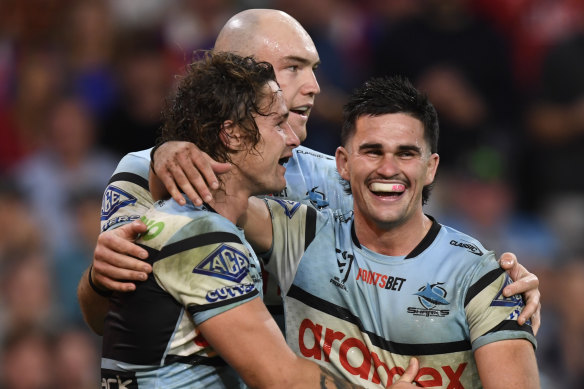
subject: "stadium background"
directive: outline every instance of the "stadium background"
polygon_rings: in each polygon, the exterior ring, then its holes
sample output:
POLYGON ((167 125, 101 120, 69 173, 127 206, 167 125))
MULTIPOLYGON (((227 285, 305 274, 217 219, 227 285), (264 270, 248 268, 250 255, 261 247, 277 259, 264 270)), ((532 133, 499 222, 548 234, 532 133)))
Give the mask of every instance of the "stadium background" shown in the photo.
POLYGON ((219 29, 231 15, 245 8, 278 8, 296 17, 312 36, 323 63, 316 73, 322 90, 310 120, 307 146, 332 154, 338 142, 342 104, 350 90, 371 76, 398 73, 408 76, 436 104, 441 122, 441 167, 428 211, 441 221, 478 237, 486 246, 499 252, 512 251, 541 281, 543 312, 537 355, 544 388, 581 387, 584 376, 584 305, 578 300, 584 296, 584 17, 583 0, 42 0, 0 0, 0 345, 0 389, 95 388, 98 381, 99 339, 88 332, 81 319, 74 291, 82 271, 89 265, 99 227, 101 193, 119 158, 127 152, 151 147, 155 139, 162 103, 173 87, 174 76, 192 57, 193 50, 211 47, 219 29))

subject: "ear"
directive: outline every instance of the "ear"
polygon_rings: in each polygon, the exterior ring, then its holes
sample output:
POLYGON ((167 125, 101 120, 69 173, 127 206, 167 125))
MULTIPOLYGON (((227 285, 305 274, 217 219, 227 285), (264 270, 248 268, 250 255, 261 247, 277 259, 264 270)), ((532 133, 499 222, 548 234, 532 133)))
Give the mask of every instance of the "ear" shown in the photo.
POLYGON ((349 155, 347 151, 344 147, 340 146, 336 150, 335 155, 337 170, 342 178, 349 181, 350 174, 349 176, 348 160, 349 155))
POLYGON ((424 185, 424 186, 427 185, 431 184, 434 180, 437 170, 439 163, 439 156, 437 153, 433 153, 429 158, 428 162, 428 167, 426 175, 426 179, 424 185))
POLYGON ((232 120, 225 120, 221 127, 220 136, 222 141, 227 148, 231 150, 240 150, 244 146, 242 141, 241 134, 239 126, 235 125, 232 120))

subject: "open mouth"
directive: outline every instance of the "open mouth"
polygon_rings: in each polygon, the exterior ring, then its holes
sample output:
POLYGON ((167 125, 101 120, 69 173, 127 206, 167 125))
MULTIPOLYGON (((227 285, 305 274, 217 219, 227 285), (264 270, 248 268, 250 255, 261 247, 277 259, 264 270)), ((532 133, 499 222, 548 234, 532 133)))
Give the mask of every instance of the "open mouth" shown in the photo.
POLYGON ((404 192, 406 188, 404 184, 388 183, 374 182, 369 185, 369 188, 375 195, 380 196, 393 197, 397 197, 401 196, 404 192))
POLYGON ((292 109, 289 111, 298 115, 304 116, 308 116, 310 107, 308 106, 302 106, 300 107, 296 107, 292 109))
POLYGON ((288 157, 284 157, 286 158, 282 158, 278 160, 278 164, 283 165, 288 162, 290 158, 288 157))

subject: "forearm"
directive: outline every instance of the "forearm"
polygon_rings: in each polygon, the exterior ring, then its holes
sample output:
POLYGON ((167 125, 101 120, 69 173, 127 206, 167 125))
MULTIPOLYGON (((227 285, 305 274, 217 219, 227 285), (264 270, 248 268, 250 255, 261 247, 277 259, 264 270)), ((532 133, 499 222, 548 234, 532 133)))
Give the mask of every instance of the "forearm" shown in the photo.
POLYGON ((77 291, 77 294, 83 317, 85 321, 92 331, 99 335, 103 335, 104 320, 108 310, 109 302, 108 298, 102 296, 95 292, 90 285, 88 277, 89 269, 87 269, 84 273, 80 280, 77 291))

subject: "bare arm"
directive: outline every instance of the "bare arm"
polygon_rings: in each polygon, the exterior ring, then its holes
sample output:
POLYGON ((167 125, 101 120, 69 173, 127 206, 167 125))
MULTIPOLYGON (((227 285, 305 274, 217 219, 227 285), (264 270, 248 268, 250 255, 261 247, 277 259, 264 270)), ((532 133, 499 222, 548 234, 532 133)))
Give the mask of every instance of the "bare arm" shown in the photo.
POLYGON ((477 349, 474 354, 482 383, 485 389, 505 389, 509 388, 520 389, 535 389, 540 388, 539 374, 533 346, 529 341, 522 339, 514 339, 490 343, 477 349))
MULTIPOLYGON (((315 363, 299 357, 287 346, 280 330, 259 298, 255 299, 205 321, 199 327, 204 337, 212 346, 240 375, 251 388, 301 388, 305 389, 330 388, 355 388, 360 387, 335 376, 315 363), (238 330, 233 331, 235 322, 238 330)), ((418 367, 415 359, 401 379, 393 388, 415 388, 411 383, 417 373, 418 367)))
POLYGON ((506 270, 514 282, 504 289, 504 296, 508 297, 517 294, 523 294, 526 300, 526 304, 517 321, 521 326, 529 319, 531 319, 531 325, 535 336, 541 324, 541 313, 540 292, 538 288, 539 284, 539 280, 536 275, 531 273, 523 266, 518 262, 516 256, 511 253, 503 253, 499 259, 499 263, 502 268, 506 270))
POLYGON ((95 287, 104 292, 100 295, 90 286, 88 269, 83 275, 79 283, 77 293, 79 302, 84 319, 90 328, 99 335, 103 330, 103 323, 108 307, 108 299, 105 295, 110 291, 120 291, 124 292, 135 290, 135 285, 131 282, 123 282, 118 280, 140 281, 145 280, 152 269, 150 265, 136 258, 146 258, 148 253, 143 249, 133 243, 137 234, 146 231, 146 227, 142 222, 136 221, 113 230, 104 232, 99 236, 94 253, 91 276, 95 287))

